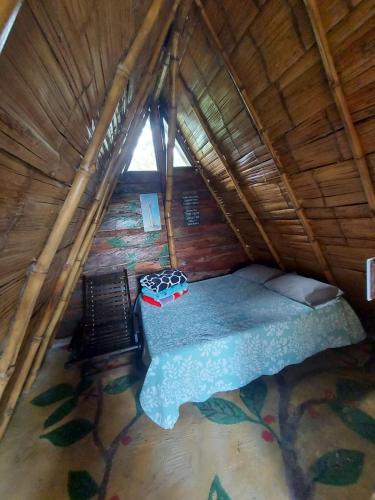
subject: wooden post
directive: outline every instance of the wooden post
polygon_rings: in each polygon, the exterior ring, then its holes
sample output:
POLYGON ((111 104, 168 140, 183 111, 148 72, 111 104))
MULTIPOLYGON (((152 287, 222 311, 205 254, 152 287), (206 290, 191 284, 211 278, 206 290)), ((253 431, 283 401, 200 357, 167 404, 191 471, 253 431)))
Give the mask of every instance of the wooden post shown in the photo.
POLYGON ((0 55, 1 53, 15 21, 18 13, 22 5, 23 0, 1 0, 0 5, 0 55))
MULTIPOLYGON (((8 334, 0 362, 0 398, 14 369, 14 365, 24 338, 33 310, 55 254, 78 206, 90 178, 94 170, 93 166, 118 102, 126 87, 129 77, 149 36, 159 19, 159 15, 163 5, 163 0, 153 0, 151 5, 135 38, 130 49, 124 59, 118 65, 114 79, 106 99, 92 138, 72 185, 46 243, 37 261, 33 266, 29 275, 8 334)), ((180 0, 175 0, 171 14, 166 21, 170 25, 173 19, 180 0)))
POLYGON ((199 106, 194 96, 181 75, 180 76, 180 80, 185 93, 208 139, 230 178, 236 190, 239 197, 264 240, 270 252, 278 265, 281 269, 285 269, 285 268, 279 256, 270 239, 264 229, 262 224, 254 210, 244 194, 232 170, 226 158, 222 153, 216 140, 205 117, 201 111, 199 106))
POLYGON ((167 56, 165 59, 161 70, 160 73, 153 97, 153 100, 155 103, 158 102, 160 95, 163 89, 164 85, 168 72, 170 61, 170 53, 169 50, 167 56))
POLYGON ((175 245, 171 209, 172 211, 173 193, 173 160, 175 143, 177 115, 176 91, 178 62, 178 51, 180 36, 180 34, 176 29, 173 34, 171 52, 169 98, 169 113, 168 132, 167 155, 167 174, 166 185, 165 208, 165 215, 168 245, 171 265, 172 269, 177 267, 177 261, 175 245))
POLYGON ((185 138, 179 128, 177 126, 177 137, 179 138, 179 142, 190 162, 196 167, 202 178, 208 190, 216 202, 218 206, 222 212, 228 224, 231 228, 239 241, 245 252, 251 261, 255 260, 249 246, 242 237, 240 230, 233 222, 230 214, 227 210, 223 202, 220 198, 216 193, 208 177, 206 177, 205 173, 200 161, 192 151, 189 146, 185 138))
POLYGON ((335 63, 330 49, 326 33, 321 18, 316 0, 304 0, 307 12, 313 29, 323 65, 329 85, 344 126, 355 164, 357 168, 361 181, 368 205, 373 215, 375 214, 375 191, 362 143, 352 118, 344 91, 336 69, 335 63))
POLYGON ((245 108, 252 122, 267 149, 280 173, 281 178, 290 200, 293 205, 299 220, 306 233, 310 244, 326 278, 331 283, 335 283, 335 279, 332 273, 319 243, 316 239, 304 210, 300 202, 294 192, 287 174, 280 158, 269 137, 268 131, 264 128, 259 116, 251 99, 243 85, 229 57, 216 33, 201 1, 202 0, 194 0, 199 9, 204 24, 217 51, 221 56, 225 64, 226 69, 234 84, 245 108))
POLYGON ((150 117, 150 121, 153 139, 154 148, 157 165, 160 177, 161 184, 163 194, 165 191, 166 163, 166 149, 165 144, 164 129, 158 103, 154 101, 151 104, 150 117))

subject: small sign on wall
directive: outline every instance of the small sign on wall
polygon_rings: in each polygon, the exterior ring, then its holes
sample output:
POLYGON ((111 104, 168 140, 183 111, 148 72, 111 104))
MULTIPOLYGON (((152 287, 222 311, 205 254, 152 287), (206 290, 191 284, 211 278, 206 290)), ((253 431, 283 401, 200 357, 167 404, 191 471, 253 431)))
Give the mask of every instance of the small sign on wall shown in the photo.
POLYGON ((375 299, 375 257, 367 259, 366 268, 367 293, 367 300, 370 301, 375 299))
POLYGON ((161 223, 159 206, 157 193, 149 193, 145 194, 140 194, 140 199, 144 230, 146 232, 157 231, 161 231, 161 223))
POLYGON ((200 224, 199 198, 198 192, 194 191, 186 191, 188 192, 183 192, 182 197, 182 202, 184 213, 184 220, 185 226, 195 226, 200 224))

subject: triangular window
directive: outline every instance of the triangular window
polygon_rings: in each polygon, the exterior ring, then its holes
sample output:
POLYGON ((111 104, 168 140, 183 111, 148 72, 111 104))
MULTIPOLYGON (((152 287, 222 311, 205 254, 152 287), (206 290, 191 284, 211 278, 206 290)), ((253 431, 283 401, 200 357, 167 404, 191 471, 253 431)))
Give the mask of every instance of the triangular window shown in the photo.
MULTIPOLYGON (((157 166, 153 141, 150 121, 148 118, 147 120, 138 138, 138 139, 128 171, 157 171, 157 166)), ((176 138, 174 150, 174 167, 190 167, 192 166, 182 149, 176 138)), ((163 120, 166 145, 168 140, 168 126, 165 120, 163 120)))
MULTIPOLYGON (((177 137, 175 141, 174 154, 174 167, 192 167, 191 163, 186 156, 181 147, 179 143, 177 137)), ((168 140, 168 126, 167 121, 163 119, 164 130, 165 134, 165 143, 167 146, 168 140)))
POLYGON ((151 127, 149 118, 147 120, 138 138, 137 144, 136 144, 131 162, 128 171, 157 171, 157 166, 153 142, 151 127))

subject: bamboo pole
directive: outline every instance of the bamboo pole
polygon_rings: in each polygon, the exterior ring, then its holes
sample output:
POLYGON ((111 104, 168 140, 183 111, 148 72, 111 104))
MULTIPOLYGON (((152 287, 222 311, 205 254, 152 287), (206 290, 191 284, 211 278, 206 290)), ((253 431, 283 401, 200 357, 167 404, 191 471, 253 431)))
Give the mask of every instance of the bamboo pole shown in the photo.
POLYGON ((204 170, 200 161, 192 151, 188 143, 182 133, 178 126, 177 129, 177 137, 179 138, 179 142, 184 151, 184 152, 191 162, 197 169, 201 176, 208 190, 216 202, 218 206, 222 212, 228 224, 236 236, 244 251, 251 261, 255 260, 250 248, 250 247, 242 237, 240 230, 233 222, 230 213, 226 209, 225 205, 222 200, 217 194, 212 186, 210 179, 206 176, 204 170))
MULTIPOLYGON (((92 166, 95 160, 119 100, 125 89, 128 79, 147 40, 158 20, 163 4, 163 0, 154 0, 151 5, 135 38, 130 49, 127 54, 117 67, 116 73, 106 99, 92 138, 75 178, 46 243, 37 261, 33 266, 29 275, 15 314, 0 361, 0 398, 15 367, 14 364, 25 336, 30 319, 42 287, 55 254, 78 206, 82 195, 94 170, 92 166)), ((170 25, 173 19, 180 0, 175 0, 171 12, 166 21, 170 25)))
MULTIPOLYGON (((144 102, 148 95, 151 86, 141 85, 141 91, 137 94, 143 94, 140 103, 136 98, 130 107, 125 123, 124 129, 128 128, 126 125, 127 119, 132 122, 136 120, 137 125, 133 126, 127 137, 126 141, 123 145, 123 138, 120 136, 117 142, 121 144, 122 148, 119 148, 117 143, 115 148, 116 152, 112 157, 110 161, 110 165, 106 171, 110 170, 111 164, 117 164, 112 177, 112 187, 109 186, 111 179, 107 185, 109 195, 106 193, 103 198, 110 199, 116 184, 117 177, 122 167, 124 161, 124 152, 132 148, 129 143, 134 142, 134 136, 133 131, 137 129, 137 135, 139 131, 138 124, 141 120, 135 118, 134 107, 138 102, 138 111, 144 107, 144 102)), ((63 315, 69 301, 61 298, 57 306, 54 303, 52 307, 54 314, 48 316, 47 323, 47 332, 45 333, 46 339, 44 339, 44 335, 40 335, 33 340, 39 344, 42 341, 40 348, 40 352, 35 360, 34 365, 26 384, 25 391, 29 390, 34 382, 40 367, 41 362, 44 358, 46 349, 51 342, 50 334, 52 334, 63 315), (48 327, 51 323, 52 327, 48 327)), ((71 281, 65 279, 65 285, 68 290, 71 285, 71 281)), ((31 363, 35 356, 35 349, 33 349, 34 352, 30 352, 31 363)), ((150 64, 150 68, 154 67, 154 59, 150 64)), ((145 77, 142 81, 148 83, 145 77)), ((152 76, 152 70, 148 73, 152 76)), ((71 273, 74 275, 74 268, 71 273)), ((45 327, 45 323, 42 325, 45 327)))
MULTIPOLYGON (((27 393, 32 386, 38 374, 46 354, 48 347, 53 341, 54 334, 60 321, 63 317, 69 304, 70 299, 80 276, 85 262, 87 258, 96 233, 106 212, 107 207, 116 186, 116 177, 112 183, 111 187, 108 186, 108 193, 105 201, 103 200, 104 208, 98 210, 101 214, 98 222, 93 225, 82 246, 74 266, 69 276, 62 296, 53 318, 43 338, 38 352, 35 358, 34 363, 27 379, 24 390, 27 393)), ((138 134, 130 134, 129 148, 134 148, 134 142, 138 134)), ((144 122, 144 118, 140 117, 133 129, 139 131, 139 122, 144 122)), ((123 162, 119 160, 118 164, 121 169, 123 162)), ((131 154, 128 158, 129 163, 131 159, 131 154)))
POLYGON ((251 261, 255 261, 254 255, 252 253, 249 246, 245 241, 242 236, 239 229, 233 222, 230 213, 226 209, 224 203, 216 193, 213 187, 212 187, 210 179, 206 177, 202 166, 198 159, 195 164, 207 188, 221 210, 229 226, 231 227, 247 256, 251 261))
MULTIPOLYGON (((112 186, 107 197, 107 203, 111 197, 116 184, 117 176, 125 163, 125 170, 131 159, 131 153, 129 156, 128 151, 134 149, 134 142, 139 133, 139 124, 145 120, 136 116, 144 109, 146 100, 152 88, 156 65, 161 53, 162 45, 167 34, 167 27, 161 33, 155 46, 154 51, 136 97, 131 104, 127 113, 123 127, 123 133, 118 137, 107 171, 108 173, 114 165, 114 173, 112 176, 112 186), (128 133, 128 130, 134 121, 134 127, 133 125, 128 133)), ((25 386, 25 392, 29 390, 34 382, 45 355, 46 350, 51 341, 51 336, 56 327, 54 326, 48 329, 46 336, 50 338, 43 339, 43 343, 40 347, 40 352, 35 360, 33 367, 25 386)), ((47 325, 51 322, 53 325, 57 325, 62 317, 69 302, 69 298, 64 304, 59 304, 56 309, 53 305, 54 316, 48 318, 47 325)), ((68 289, 72 285, 69 280, 65 285, 68 289)), ((105 184, 111 183, 111 179, 105 184)), ((36 356, 32 352, 31 357, 36 356)))
POLYGON ((2 51, 13 26, 19 11, 23 3, 23 0, 1 0, 0 5, 0 55, 2 51))
MULTIPOLYGON (((56 309, 55 320, 50 322, 44 336, 40 338, 33 337, 28 351, 22 364, 9 397, 2 412, 2 418, 0 424, 0 440, 4 436, 10 420, 15 410, 20 395, 24 386, 27 377, 35 379, 33 370, 30 371, 33 361, 35 367, 41 365, 52 336, 58 322, 64 313, 69 303, 70 298, 81 273, 84 262, 91 245, 98 224, 92 224, 82 244, 75 262, 69 275, 67 284, 56 309)), ((102 206, 98 208, 95 221, 101 220, 101 217, 104 213, 102 206)))
POLYGON ((166 149, 165 144, 164 129, 160 112, 159 107, 157 102, 153 101, 151 104, 150 117, 150 121, 152 133, 155 154, 163 194, 165 191, 166 160, 166 149))
MULTIPOLYGON (((5 433, 11 418, 14 413, 19 397, 22 391, 25 380, 29 374, 33 360, 28 354, 22 364, 11 393, 6 403, 6 407, 3 412, 0 424, 0 439, 2 439, 5 433)), ((38 364, 42 362, 53 331, 54 322, 51 326, 44 337, 38 352, 36 360, 38 364)), ((77 268, 74 266, 70 276, 74 276, 71 292, 75 289, 73 285, 79 280, 81 266, 77 268)), ((70 295, 66 296, 64 296, 60 302, 58 312, 60 316, 64 309, 69 304, 70 295)), ((33 350, 35 354, 38 349, 39 345, 32 341, 29 351, 33 350)), ((89 249, 89 242, 83 244, 83 248, 89 249)), ((33 375, 32 371, 29 375, 33 375)), ((80 256, 81 262, 83 260, 80 256)))
POLYGON ((105 212, 103 202, 97 209, 94 224, 92 224, 83 241, 77 257, 69 276, 67 285, 57 306, 55 320, 50 323, 39 347, 40 342, 39 338, 33 337, 30 347, 22 364, 9 397, 2 412, 2 418, 0 424, 0 441, 5 433, 11 418, 14 413, 17 403, 27 377, 35 379, 33 371, 30 371, 36 352, 37 353, 35 366, 40 366, 43 360, 48 346, 58 322, 63 315, 68 305, 76 284, 81 274, 81 271, 88 253, 97 228, 99 227, 101 220, 105 212), (33 352, 33 356, 29 355, 33 352))
POLYGON ((205 117, 201 111, 195 97, 188 87, 181 74, 180 75, 180 79, 184 92, 188 99, 208 139, 221 162, 225 170, 231 179, 233 184, 240 199, 251 218, 254 222, 258 230, 266 244, 270 252, 278 265, 281 269, 285 269, 285 268, 275 248, 263 227, 263 226, 257 215, 243 192, 235 175, 226 158, 222 152, 215 138, 205 117))
POLYGON ((267 148, 272 158, 280 173, 281 180, 293 205, 300 223, 304 229, 310 244, 327 280, 331 283, 335 283, 335 279, 331 271, 327 260, 325 257, 320 244, 316 239, 309 221, 301 204, 295 193, 281 160, 270 138, 267 130, 265 130, 259 116, 251 99, 241 81, 229 57, 216 33, 203 5, 201 0, 195 0, 201 15, 204 24, 217 51, 221 55, 228 73, 236 89, 249 116, 264 144, 267 148))
POLYGON ((169 98, 168 131, 167 156, 166 160, 167 164, 166 193, 165 198, 165 216, 168 244, 171 265, 172 269, 177 267, 177 260, 172 219, 173 185, 173 161, 176 132, 177 112, 176 89, 177 81, 178 59, 178 51, 180 38, 180 34, 176 29, 173 33, 171 52, 170 73, 169 98))
POLYGON ((313 29, 323 65, 329 85, 344 126, 355 164, 357 168, 361 181, 368 205, 373 215, 375 214, 375 190, 372 181, 367 160, 364 151, 362 143, 352 117, 342 85, 338 75, 325 30, 321 18, 316 0, 304 0, 307 12, 313 29))
MULTIPOLYGON (((9 398, 0 424, 0 440, 5 432, 26 380, 25 391, 29 390, 34 382, 44 358, 49 345, 51 344, 59 322, 63 316, 80 275, 94 236, 91 236, 89 244, 83 247, 83 256, 81 251, 68 277, 63 295, 58 303, 52 305, 53 316, 48 315, 46 331, 38 329, 39 336, 34 337, 27 354, 9 398), (44 336, 40 336, 43 331, 44 336)), ((160 35, 141 85, 136 97, 129 107, 123 128, 126 132, 135 119, 136 112, 143 108, 152 87, 155 67, 161 52, 161 48, 168 30, 164 29, 160 35)), ((121 152, 127 150, 127 142, 123 144, 125 136, 124 131, 117 140, 111 160, 106 172, 112 172, 112 166, 117 162, 117 167, 112 176, 112 188, 110 188, 106 177, 102 183, 109 194, 103 194, 102 202, 107 198, 108 203, 115 187, 118 172, 121 168, 121 152)), ((97 211, 102 211, 103 218, 105 211, 101 209, 102 204, 97 211)), ((100 222, 96 224, 94 233, 99 226, 100 222)), ((61 288, 61 284, 56 287, 56 291, 61 288)), ((138 127, 134 126, 131 131, 138 127)), ((68 270, 64 268, 65 274, 68 270)), ((46 326, 45 321, 42 326, 46 326)), ((95 201, 99 200, 97 196, 95 201)))
POLYGON ((170 61, 170 52, 168 52, 168 54, 163 64, 157 84, 155 90, 153 97, 153 101, 156 102, 158 101, 161 93, 163 89, 168 72, 170 61))

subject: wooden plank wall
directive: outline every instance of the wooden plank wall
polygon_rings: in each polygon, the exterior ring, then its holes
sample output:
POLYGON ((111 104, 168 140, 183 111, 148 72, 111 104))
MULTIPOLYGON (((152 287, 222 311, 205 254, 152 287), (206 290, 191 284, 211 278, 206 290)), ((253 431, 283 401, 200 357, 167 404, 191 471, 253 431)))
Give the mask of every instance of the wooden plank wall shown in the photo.
POLYGON ((174 198, 172 215, 176 242, 176 250, 179 267, 187 273, 190 280, 194 281, 228 273, 236 267, 247 261, 247 257, 233 232, 227 224, 219 208, 204 184, 199 174, 194 168, 174 168, 174 198), (195 191, 199 196, 200 226, 187 226, 184 222, 182 199, 183 192, 195 191))
MULTIPOLYGON (((121 177, 112 198, 106 215, 96 237, 86 263, 84 272, 90 274, 105 273, 125 267, 128 272, 132 300, 134 301, 139 289, 139 277, 145 273, 159 270, 170 266, 162 198, 159 172, 128 172, 121 177), (161 231, 144 233, 139 194, 158 192, 162 226, 161 231)), ((174 183, 173 220, 178 266, 187 273, 190 281, 202 279, 224 274, 245 263, 247 258, 235 235, 224 220, 221 212, 202 180, 199 173, 192 167, 174 168, 174 183), (200 226, 185 226, 182 202, 182 193, 193 191, 199 195, 200 226)), ((77 286, 65 316, 60 327, 58 336, 63 337, 69 336, 80 321, 82 313, 81 281, 77 286)))

